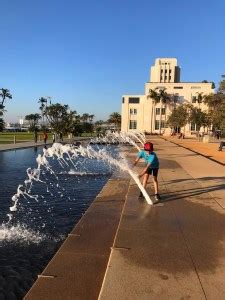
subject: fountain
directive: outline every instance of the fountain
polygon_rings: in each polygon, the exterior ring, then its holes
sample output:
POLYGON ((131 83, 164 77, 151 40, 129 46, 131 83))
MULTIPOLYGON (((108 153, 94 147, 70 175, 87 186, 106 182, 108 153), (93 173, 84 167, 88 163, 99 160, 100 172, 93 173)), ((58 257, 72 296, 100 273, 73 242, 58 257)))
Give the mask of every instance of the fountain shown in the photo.
MULTIPOLYGON (((64 145, 57 143, 37 155, 36 163, 27 168, 27 177, 24 182, 22 172, 19 178, 19 182, 16 193, 12 197, 12 203, 9 214, 7 212, 8 221, 3 223, 0 227, 0 254, 5 263, 5 280, 12 285, 11 277, 16 267, 18 270, 17 275, 22 274, 24 287, 18 291, 17 286, 17 279, 13 290, 19 299, 26 292, 36 278, 37 270, 42 270, 65 237, 65 232, 69 232, 85 211, 102 187, 107 181, 111 173, 110 169, 117 169, 129 174, 134 180, 142 192, 148 204, 152 204, 152 201, 142 186, 136 173, 131 170, 128 163, 121 153, 117 153, 118 146, 103 147, 98 145, 88 145, 87 147, 70 145, 64 145), (23 275, 27 273, 26 268, 20 267, 22 261, 26 264, 25 260, 32 261, 35 260, 33 275, 23 275), (15 258, 17 262, 12 263, 7 259, 8 255, 15 258), (89 165, 94 164, 91 169, 84 167, 89 165), (83 200, 79 202, 75 201, 77 197, 83 200), (95 182, 101 182, 97 188, 95 182), (76 184, 76 188, 72 190, 72 186, 76 184), (79 186, 85 187, 79 191, 79 186), (88 189, 92 187, 91 193, 88 189), (70 219, 67 218, 69 213, 70 219)), ((139 138, 123 133, 116 133, 112 134, 108 133, 106 136, 101 138, 100 142, 112 144, 118 144, 133 145, 139 152, 140 148, 136 142, 140 143, 144 142, 144 138, 141 134, 137 134, 139 138)), ((16 153, 21 153, 33 150, 20 150, 16 153)), ((4 287, 4 283, 0 283, 0 289, 4 287)), ((20 165, 20 160, 17 156, 17 164, 20 165)), ((5 294, 13 292, 6 289, 5 294)), ((18 173, 16 172, 16 177, 18 183, 18 173)))
MULTIPOLYGON (((59 143, 54 143, 53 146, 47 149, 43 149, 43 155, 39 154, 36 160, 38 165, 37 168, 27 170, 28 179, 25 180, 24 185, 19 185, 17 189, 17 193, 13 195, 12 200, 14 204, 10 207, 10 211, 13 212, 17 210, 17 204, 20 197, 28 197, 37 200, 39 195, 31 195, 31 190, 33 182, 37 182, 46 183, 40 179, 41 174, 41 170, 45 170, 54 175, 57 180, 59 180, 57 176, 50 165, 49 158, 56 159, 62 168, 65 166, 69 166, 69 162, 74 168, 76 159, 80 156, 103 161, 110 165, 117 167, 121 170, 129 173, 136 183, 141 191, 148 204, 153 204, 149 196, 146 192, 139 180, 137 174, 131 170, 125 160, 119 160, 112 157, 104 148, 96 150, 89 145, 86 147, 81 146, 77 147, 69 144, 63 145, 59 143)), ((116 134, 116 140, 118 137, 116 134)))

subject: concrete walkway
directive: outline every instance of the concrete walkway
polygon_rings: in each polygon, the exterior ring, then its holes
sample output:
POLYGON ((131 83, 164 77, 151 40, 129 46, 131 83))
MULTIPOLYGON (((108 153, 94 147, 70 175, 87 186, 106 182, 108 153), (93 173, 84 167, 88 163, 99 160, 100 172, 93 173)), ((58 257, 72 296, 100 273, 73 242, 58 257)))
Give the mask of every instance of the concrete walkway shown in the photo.
MULTIPOLYGON (((56 255, 46 268, 25 299, 91 299, 111 300, 162 299, 225 299, 225 293, 225 182, 225 171, 224 167, 204 157, 162 139, 155 137, 151 139, 159 156, 161 165, 159 176, 162 199, 161 203, 150 206, 142 199, 138 199, 139 191, 134 181, 115 181, 109 182, 74 229, 56 255)), ((137 154, 134 150, 129 157, 133 162, 137 154)), ((147 187, 148 193, 153 194, 152 183, 147 187)))
POLYGON ((99 299, 190 299, 225 299, 225 287, 224 283, 225 271, 225 170, 222 166, 194 153, 163 140, 155 137, 154 143, 161 162, 160 179, 160 187, 162 198, 162 203, 150 207, 143 201, 137 199, 139 192, 135 184, 130 185, 126 203, 111 254, 99 299))
POLYGON ((178 139, 175 135, 175 137, 171 137, 165 136, 167 137, 162 136, 162 138, 176 144, 186 148, 202 155, 225 166, 225 149, 222 150, 224 151, 218 151, 219 146, 220 144, 220 140, 215 140, 209 143, 203 143, 203 142, 193 138, 178 139))

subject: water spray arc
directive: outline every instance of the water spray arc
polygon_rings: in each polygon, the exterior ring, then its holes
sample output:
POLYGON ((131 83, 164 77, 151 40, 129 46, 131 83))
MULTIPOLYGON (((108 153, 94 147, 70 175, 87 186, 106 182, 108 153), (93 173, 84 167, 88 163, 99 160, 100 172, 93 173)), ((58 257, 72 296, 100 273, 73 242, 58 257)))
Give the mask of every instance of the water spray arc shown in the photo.
MULTIPOLYGON (((10 211, 13 212, 17 210, 17 205, 20 197, 30 198, 38 201, 38 195, 31 195, 31 189, 34 182, 38 182, 46 184, 40 177, 43 169, 49 172, 58 180, 58 178, 51 166, 49 160, 50 158, 56 159, 61 167, 69 166, 69 162, 73 167, 76 167, 75 162, 79 157, 95 159, 103 161, 110 165, 115 167, 130 174, 141 191, 148 204, 153 204, 151 199, 145 190, 140 181, 136 173, 130 169, 128 163, 124 160, 119 160, 112 157, 104 148, 96 150, 90 145, 86 147, 81 146, 77 147, 69 144, 63 145, 59 143, 54 143, 53 146, 47 149, 43 149, 43 155, 39 154, 36 160, 37 162, 37 168, 32 169, 30 168, 27 169, 27 174, 28 178, 24 181, 24 185, 19 185, 17 189, 17 193, 12 197, 13 204, 10 208, 10 211)), ((115 143, 121 142, 124 143, 128 143, 136 147, 137 150, 140 151, 140 147, 128 136, 124 133, 112 133, 114 134, 109 134, 104 137, 93 140, 92 139, 92 143, 96 142, 101 142, 108 143, 108 141, 115 143)), ((9 215, 10 219, 12 217, 9 215)))

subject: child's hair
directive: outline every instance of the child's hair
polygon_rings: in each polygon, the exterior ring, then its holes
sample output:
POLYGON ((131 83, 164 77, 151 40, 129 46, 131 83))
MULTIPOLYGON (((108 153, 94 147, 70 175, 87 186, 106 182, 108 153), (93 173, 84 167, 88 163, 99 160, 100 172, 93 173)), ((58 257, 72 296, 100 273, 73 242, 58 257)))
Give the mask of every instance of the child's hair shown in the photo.
POLYGON ((151 142, 146 142, 144 145, 144 150, 147 151, 152 152, 154 150, 153 145, 151 142))

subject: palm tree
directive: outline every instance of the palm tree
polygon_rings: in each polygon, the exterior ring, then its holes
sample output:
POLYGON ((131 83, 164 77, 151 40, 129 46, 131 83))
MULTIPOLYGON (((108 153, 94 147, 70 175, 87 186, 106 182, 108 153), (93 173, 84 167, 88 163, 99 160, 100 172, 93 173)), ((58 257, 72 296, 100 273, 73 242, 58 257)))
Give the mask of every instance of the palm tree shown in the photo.
MULTIPOLYGON (((160 105, 160 115, 159 130, 159 134, 161 134, 161 130, 162 116, 162 107, 164 103, 165 106, 165 116, 166 118, 166 113, 167 103, 171 100, 169 95, 167 94, 165 90, 167 89, 165 88, 161 89, 159 89, 159 93, 160 105)), ((166 122, 166 119, 165 120, 166 122)))
POLYGON ((198 92, 196 93, 197 95, 196 99, 199 106, 200 109, 200 104, 202 103, 204 98, 203 93, 204 92, 198 92))
POLYGON ((87 122, 87 121, 89 118, 89 114, 88 113, 84 113, 81 117, 81 119, 83 122, 87 122))
POLYGON ((30 114, 25 116, 25 120, 28 121, 30 128, 31 131, 34 131, 36 127, 36 126, 38 123, 39 119, 41 119, 41 116, 37 113, 33 114, 30 114))
POLYGON ((115 125, 117 128, 118 130, 121 124, 121 115, 119 113, 115 112, 111 113, 113 114, 110 114, 108 121, 110 123, 115 124, 115 125))
POLYGON ((9 90, 7 89, 2 88, 0 89, 1 93, 0 91, 0 96, 2 99, 0 109, 3 109, 4 107, 4 103, 7 98, 10 99, 12 99, 12 95, 11 95, 9 90))
MULTIPOLYGON (((162 109, 163 103, 165 106, 165 117, 166 115, 166 105, 171 99, 169 95, 169 94, 166 93, 166 88, 161 88, 163 89, 157 88, 153 89, 155 90, 150 89, 149 92, 148 98, 151 98, 154 102, 151 104, 156 104, 156 103, 160 102, 160 115, 159 128, 159 132, 161 135, 161 131, 162 115, 162 109)), ((152 121, 153 119, 153 112, 154 106, 152 105, 152 121)), ((151 132, 153 127, 151 123, 151 132)))
POLYGON ((149 91, 149 95, 148 93, 147 98, 151 98, 152 100, 152 104, 151 119, 151 134, 153 131, 153 115, 155 104, 156 102, 157 104, 160 100, 158 94, 156 90, 150 89, 149 91))
POLYGON ((47 104, 47 99, 43 97, 41 97, 40 99, 39 97, 38 103, 40 103, 41 104, 39 108, 41 111, 42 119, 43 124, 44 122, 44 109, 46 108, 47 104))

